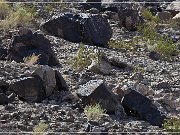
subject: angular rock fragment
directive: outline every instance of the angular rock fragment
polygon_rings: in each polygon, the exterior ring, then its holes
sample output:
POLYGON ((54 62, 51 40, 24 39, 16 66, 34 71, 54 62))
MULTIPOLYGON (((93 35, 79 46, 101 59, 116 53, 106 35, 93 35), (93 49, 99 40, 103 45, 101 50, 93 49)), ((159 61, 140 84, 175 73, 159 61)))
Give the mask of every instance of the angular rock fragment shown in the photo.
POLYGON ((161 55, 158 53, 153 51, 149 53, 149 58, 156 61, 161 59, 161 55))
POLYGON ((128 114, 128 112, 133 112, 137 116, 141 118, 146 120, 147 121, 151 124, 157 126, 162 126, 163 122, 165 118, 165 115, 161 112, 158 109, 151 101, 150 99, 144 96, 138 92, 134 90, 130 89, 128 89, 128 92, 126 92, 123 98, 122 103, 122 104, 128 114))
POLYGON ((6 60, 7 54, 7 49, 1 48, 0 46, 0 60, 6 60))
POLYGON ((58 62, 51 48, 51 45, 48 39, 47 39, 41 34, 36 33, 32 33, 32 31, 31 30, 27 31, 26 29, 25 33, 21 28, 19 32, 19 35, 14 37, 14 38, 10 47, 8 51, 8 60, 13 60, 17 62, 21 62, 25 61, 23 59, 26 57, 32 56, 34 53, 37 57, 39 54, 39 58, 36 62, 42 65, 48 65, 53 66, 58 64, 58 62))
POLYGON ((124 27, 131 31, 134 31, 138 28, 136 28, 138 24, 142 23, 143 21, 141 17, 139 15, 138 10, 130 9, 123 9, 118 12, 120 20, 119 23, 119 25, 124 27))
POLYGON ((9 100, 7 96, 3 93, 0 93, 0 105, 8 104, 9 100))
POLYGON ((42 66, 38 68, 34 71, 33 75, 37 75, 43 80, 43 84, 45 88, 46 96, 50 96, 53 92, 55 90, 56 84, 55 71, 50 67, 46 65, 47 66, 42 66))
POLYGON ((41 28, 47 32, 48 33, 55 36, 63 38, 68 41, 78 43, 82 42, 87 44, 100 46, 105 47, 107 44, 112 35, 112 30, 106 18, 105 19, 102 15, 96 14, 88 14, 82 13, 78 14, 68 13, 64 13, 57 16, 55 16, 50 20, 41 25, 41 28))
POLYGON ((167 11, 162 11, 164 12, 159 12, 156 14, 160 20, 167 21, 171 19, 172 17, 171 13, 167 11))
POLYGON ((39 102, 43 100, 46 96, 45 89, 43 85, 43 82, 40 77, 36 76, 37 77, 27 77, 19 79, 20 80, 15 80, 15 82, 11 83, 9 89, 10 90, 16 93, 19 97, 19 98, 29 102, 39 102))
POLYGON ((88 70, 92 72, 100 74, 109 75, 111 72, 112 66, 106 61, 102 59, 100 59, 98 63, 93 61, 89 67, 88 65, 88 70))
POLYGON ((180 2, 176 1, 173 1, 167 6, 166 11, 172 12, 171 13, 174 17, 180 10, 180 2))
POLYGON ((126 63, 121 61, 118 57, 113 57, 115 56, 110 57, 105 55, 101 55, 103 56, 101 57, 113 66, 115 66, 121 69, 127 69, 125 68, 132 69, 132 67, 126 63))
POLYGON ((116 98, 116 97, 107 87, 104 83, 103 80, 92 80, 81 86, 80 87, 77 92, 77 93, 82 100, 83 104, 85 105, 99 103, 103 108, 107 110, 107 112, 112 113, 119 114, 119 118, 120 116, 121 118, 125 116, 125 113, 123 108, 116 98), (118 113, 117 111, 118 109, 118 113))
POLYGON ((87 10, 93 8, 97 8, 95 9, 101 10, 101 0, 86 0, 86 3, 82 3, 84 9, 87 10))
POLYGON ((170 89, 171 87, 171 85, 167 82, 161 82, 156 85, 157 89, 170 89))
POLYGON ((179 25, 180 23, 180 11, 179 13, 175 15, 172 19, 178 23, 179 25))
POLYGON ((60 73, 56 70, 55 71, 56 85, 58 90, 62 90, 67 91, 69 90, 65 80, 64 79, 60 73))
POLYGON ((102 6, 102 11, 111 11, 117 13, 118 13, 118 18, 120 19, 116 19, 118 22, 120 27, 124 27, 131 31, 133 31, 137 29, 137 27, 136 29, 137 24, 143 23, 143 19, 142 18, 139 14, 138 12, 139 12, 137 7, 135 8, 133 8, 133 3, 117 3, 120 1, 114 0, 110 1, 112 2, 106 1, 105 1, 106 3, 101 2, 103 3, 102 6))

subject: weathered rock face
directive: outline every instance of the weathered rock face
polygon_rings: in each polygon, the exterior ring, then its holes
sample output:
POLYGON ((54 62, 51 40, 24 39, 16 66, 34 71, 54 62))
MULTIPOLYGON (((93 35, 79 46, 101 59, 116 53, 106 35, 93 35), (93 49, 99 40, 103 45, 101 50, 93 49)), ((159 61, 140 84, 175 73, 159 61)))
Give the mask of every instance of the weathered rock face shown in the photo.
POLYGON ((124 117, 125 115, 124 109, 123 108, 119 102, 117 100, 115 96, 107 87, 103 82, 103 80, 92 80, 83 85, 79 88, 79 89, 77 93, 82 99, 83 104, 85 105, 98 103, 105 109, 110 113, 114 113, 119 114, 119 117, 124 117))
POLYGON ((175 15, 172 19, 175 20, 179 25, 180 23, 180 11, 179 13, 175 15))
POLYGON ((95 8, 99 10, 101 10, 101 0, 86 0, 86 3, 82 3, 84 9, 89 10, 87 9, 95 8))
POLYGON ((161 21, 162 20, 167 21, 171 19, 172 17, 171 13, 167 11, 162 11, 164 12, 158 12, 157 15, 161 21))
POLYGON ((112 67, 108 62, 103 59, 100 59, 98 63, 93 61, 89 67, 88 65, 88 70, 95 73, 107 75, 111 73, 112 67))
MULTIPOLYGON (((138 5, 136 5, 136 7, 131 3, 119 3, 117 2, 122 2, 124 1, 120 1, 112 0, 111 2, 107 3, 107 2, 109 1, 103 1, 106 2, 106 3, 101 2, 103 3, 102 6, 102 11, 111 11, 117 13, 118 13, 118 18, 120 19, 118 19, 120 27, 125 27, 129 30, 132 31, 136 30, 136 25, 143 22, 143 20, 141 16, 140 16, 138 12, 139 12, 138 9, 138 5)), ((116 18, 115 20, 117 20, 116 18)))
POLYGON ((10 85, 9 90, 10 90, 16 93, 19 97, 20 98, 29 102, 39 102, 45 98, 46 97, 45 93, 45 89, 43 85, 43 82, 40 77, 36 76, 34 77, 30 77, 22 78, 18 80, 17 80, 11 84, 10 85))
POLYGON ((44 65, 57 65, 58 63, 58 62, 51 48, 51 44, 50 43, 42 34, 34 33, 33 34, 30 30, 27 32, 23 32, 25 31, 21 30, 19 36, 15 36, 10 47, 8 51, 8 60, 13 60, 17 62, 23 62, 23 58, 30 56, 34 55, 32 54, 39 55, 40 55, 38 60, 37 63, 44 65))
MULTIPOLYGON (((67 84, 59 72, 46 65, 47 66, 38 66, 37 64, 37 66, 31 69, 30 67, 28 73, 21 74, 21 76, 11 78, 13 79, 7 81, 11 84, 10 85, 8 88, 4 82, 1 88, 0 86, 0 91, 2 88, 2 93, 4 91, 10 91, 13 92, 19 96, 22 100, 30 102, 40 102, 46 98, 47 98, 54 94, 57 90, 59 91, 63 91, 68 90, 67 84), (6 89, 4 90, 3 89, 6 86, 6 89)), ((1 83, 0 85, 1 87, 1 83)))
POLYGON ((35 70, 33 74, 38 75, 43 81, 45 88, 46 96, 50 96, 53 92, 56 86, 56 84, 55 71, 51 68, 48 66, 41 66, 41 67, 35 70))
POLYGON ((144 119, 150 123, 150 124, 158 126, 162 126, 164 120, 165 118, 165 114, 164 116, 162 112, 160 112, 156 106, 152 104, 151 100, 144 96, 138 92, 134 90, 130 89, 128 89, 128 92, 126 92, 122 101, 122 104, 125 109, 127 112, 128 114, 128 111, 131 111, 131 113, 135 114, 141 118, 144 119))
POLYGON ((166 10, 167 11, 171 12, 174 17, 179 11, 180 13, 180 2, 176 1, 171 2, 167 7, 166 10))
POLYGON ((66 82, 60 73, 56 70, 55 71, 56 85, 56 86, 59 91, 64 90, 64 91, 68 91, 69 89, 66 83, 66 82))
POLYGON ((138 24, 143 22, 142 18, 139 16, 138 10, 130 9, 122 9, 118 12, 120 20, 119 23, 119 25, 125 27, 129 30, 132 31, 136 30, 136 27, 138 24))
POLYGON ((7 56, 7 49, 1 48, 0 46, 0 60, 5 60, 7 56))
POLYGON ((49 34, 63 38, 66 40, 77 43, 83 42, 91 45, 103 46, 102 47, 106 46, 108 42, 112 35, 112 31, 108 22, 102 15, 95 14, 89 15, 91 14, 80 13, 82 14, 63 13, 65 14, 61 14, 58 16, 54 17, 50 20, 45 23, 41 26, 43 30, 47 31, 49 34))

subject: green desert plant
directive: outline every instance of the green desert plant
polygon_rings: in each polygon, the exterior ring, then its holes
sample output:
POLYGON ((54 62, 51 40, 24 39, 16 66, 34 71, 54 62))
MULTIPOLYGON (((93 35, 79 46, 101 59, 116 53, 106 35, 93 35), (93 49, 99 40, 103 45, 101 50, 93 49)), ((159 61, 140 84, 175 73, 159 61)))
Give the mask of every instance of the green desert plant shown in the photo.
POLYGON ((33 13, 28 10, 24 6, 20 5, 19 5, 15 7, 14 11, 10 11, 12 12, 10 13, 9 14, 1 23, 1 25, 4 30, 15 27, 16 26, 18 25, 16 24, 21 24, 25 26, 29 26, 31 22, 33 19, 33 13))
POLYGON ((142 13, 145 19, 148 20, 146 23, 140 26, 138 26, 138 32, 140 33, 141 41, 145 43, 150 50, 153 51, 158 52, 161 56, 163 58, 167 60, 171 59, 172 57, 173 56, 179 54, 179 50, 178 52, 176 45, 174 44, 172 39, 166 36, 161 35, 157 33, 156 26, 158 25, 158 21, 155 18, 148 10, 144 10, 142 13))
POLYGON ((91 49, 85 48, 83 44, 81 42, 78 50, 74 57, 70 60, 70 62, 73 68, 76 69, 80 70, 88 67, 92 62, 93 61, 97 62, 98 64, 99 58, 99 53, 92 52, 94 51, 91 49))
POLYGON ((141 12, 144 19, 151 22, 158 23, 159 23, 160 19, 156 16, 153 16, 151 12, 149 12, 151 11, 147 9, 143 9, 141 12))
POLYGON ((124 41, 116 40, 111 39, 108 43, 108 45, 110 48, 123 49, 129 50, 133 50, 133 47, 132 42, 128 42, 124 41))
POLYGON ((172 56, 177 55, 179 52, 177 49, 176 45, 173 43, 173 40, 165 36, 161 36, 159 39, 158 41, 157 39, 157 44, 154 48, 154 51, 158 52, 162 57, 166 59, 170 59, 171 57, 172 56))
POLYGON ((7 4, 5 0, 0 0, 0 20, 1 20, 5 19, 7 15, 11 12, 11 9, 9 5, 7 4))
POLYGON ((34 135, 43 135, 45 131, 48 127, 48 125, 42 122, 38 123, 38 125, 34 127, 33 131, 34 133, 34 135))
POLYGON ((169 132, 180 132, 180 119, 178 118, 168 118, 170 119, 165 119, 165 121, 163 125, 163 128, 167 130, 169 132))
POLYGON ((37 64, 38 58, 39 60, 40 55, 36 55, 33 53, 32 55, 27 57, 23 58, 24 63, 30 66, 36 64, 37 64))
POLYGON ((88 119, 95 120, 96 120, 100 119, 102 115, 106 113, 106 110, 102 108, 99 104, 94 104, 96 105, 88 105, 84 108, 84 112, 88 119))

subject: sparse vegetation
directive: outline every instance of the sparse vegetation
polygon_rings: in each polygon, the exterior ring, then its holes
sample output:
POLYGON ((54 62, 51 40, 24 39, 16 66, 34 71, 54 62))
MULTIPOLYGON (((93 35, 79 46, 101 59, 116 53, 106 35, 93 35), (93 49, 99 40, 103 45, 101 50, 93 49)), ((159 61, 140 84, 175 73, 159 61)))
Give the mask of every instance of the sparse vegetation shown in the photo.
POLYGON ((180 119, 176 118, 168 118, 170 119, 166 119, 163 125, 163 128, 167 130, 169 132, 180 132, 180 119))
POLYGON ((149 12, 151 11, 145 10, 142 13, 143 16, 147 21, 144 25, 138 26, 138 31, 141 35, 140 37, 142 41, 146 43, 148 48, 151 48, 151 51, 154 51, 159 53, 164 59, 168 60, 172 58, 172 56, 177 55, 179 52, 174 44, 172 39, 166 36, 161 35, 157 33, 156 28, 156 27, 158 24, 158 19, 149 12))
POLYGON ((70 63, 74 69, 76 69, 80 70, 88 67, 92 62, 93 61, 97 62, 98 64, 99 58, 99 53, 93 52, 93 50, 88 48, 85 48, 83 44, 81 43, 77 52, 74 57, 70 60, 70 63))
POLYGON ((89 105, 84 108, 84 112, 88 119, 97 120, 100 118, 101 118, 101 117, 106 111, 106 110, 102 108, 99 104, 94 104, 96 105, 89 105))
POLYGON ((40 122, 36 127, 35 126, 33 130, 34 134, 35 135, 43 135, 48 126, 48 125, 42 122, 40 122))
POLYGON ((6 2, 5 4, 5 0, 0 0, 0 20, 2 20, 6 18, 9 13, 10 11, 11 13, 11 9, 10 7, 6 2))
POLYGON ((36 64, 37 64, 38 58, 39 60, 40 55, 36 55, 33 53, 32 55, 27 57, 23 58, 24 63, 30 66, 36 64))
POLYGON ((133 46, 131 41, 127 42, 125 41, 115 40, 111 39, 108 44, 110 48, 123 49, 129 50, 133 50, 133 46))
POLYGON ((143 17, 145 17, 143 18, 149 22, 152 22, 157 23, 161 20, 156 16, 153 16, 151 12, 147 9, 143 9, 141 12, 143 17))
POLYGON ((2 23, 0 24, 3 29, 6 30, 10 28, 14 28, 17 24, 23 24, 24 26, 28 26, 30 25, 32 20, 33 20, 34 14, 33 10, 29 8, 29 9, 21 5, 17 5, 13 10, 11 8, 7 15, 5 19, 4 17, 4 20, 0 22, 2 23))
POLYGON ((176 45, 173 43, 173 40, 167 37, 166 38, 160 37, 160 38, 157 42, 157 44, 154 49, 154 50, 160 54, 163 58, 168 59, 172 57, 170 56, 174 56, 178 54, 179 52, 177 49, 176 45))

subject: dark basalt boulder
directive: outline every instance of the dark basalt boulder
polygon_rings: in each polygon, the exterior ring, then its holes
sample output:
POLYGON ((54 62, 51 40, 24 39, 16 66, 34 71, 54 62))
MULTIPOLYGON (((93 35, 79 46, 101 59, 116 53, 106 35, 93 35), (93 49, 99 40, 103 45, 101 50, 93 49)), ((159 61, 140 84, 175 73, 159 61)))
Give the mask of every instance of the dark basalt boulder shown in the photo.
POLYGON ((0 105, 8 104, 9 101, 8 96, 3 93, 0 93, 0 105))
POLYGON ((120 119, 121 118, 125 116, 125 113, 123 108, 116 98, 115 94, 109 90, 103 81, 104 80, 92 80, 81 86, 80 87, 77 92, 77 94, 82 100, 83 105, 86 105, 99 103, 103 108, 107 110, 107 113, 112 113, 119 114, 120 119))
POLYGON ((7 49, 5 49, 1 47, 0 48, 0 60, 6 60, 7 54, 7 49))
POLYGON ((34 77, 29 77, 21 78, 18 80, 17 80, 11 84, 10 85, 9 90, 12 91, 17 94, 19 98, 28 102, 39 102, 46 98, 45 91, 45 89, 43 85, 43 82, 41 78, 37 76, 34 77))
POLYGON ((161 127, 165 118, 165 115, 152 103, 150 99, 144 96, 138 92, 134 90, 130 89, 129 89, 124 96, 122 101, 122 105, 125 109, 127 114, 129 113, 127 112, 133 112, 137 116, 141 118, 146 120, 147 121, 151 124, 156 126, 160 126, 161 127))
POLYGON ((83 13, 77 14, 69 13, 66 13, 62 14, 58 15, 60 16, 55 16, 50 20, 41 25, 42 30, 43 30, 50 34, 55 36, 60 37, 71 42, 79 43, 82 42, 86 44, 99 46, 104 47, 106 47, 112 35, 112 30, 106 18, 99 14, 87 14, 83 13))
POLYGON ((58 64, 58 62, 55 56, 53 50, 52 52, 50 41, 47 39, 41 34, 36 33, 32 33, 32 31, 28 30, 30 31, 24 34, 20 35, 14 37, 11 45, 8 51, 8 60, 13 60, 17 62, 23 62, 23 58, 30 56, 34 55, 32 54, 39 55, 39 58, 37 62, 38 64, 45 65, 53 66, 58 64))
POLYGON ((56 85, 58 90, 68 91, 69 89, 66 82, 60 73, 60 71, 59 73, 56 69, 55 72, 56 85))
POLYGON ((52 68, 46 65, 40 65, 42 66, 37 65, 39 66, 35 68, 30 70, 31 72, 27 74, 24 74, 20 77, 15 78, 8 83, 10 83, 9 86, 8 91, 14 92, 19 98, 25 101, 30 102, 40 102, 46 98, 48 98, 52 95, 57 91, 68 91, 68 87, 65 80, 64 79, 60 73, 52 68))

